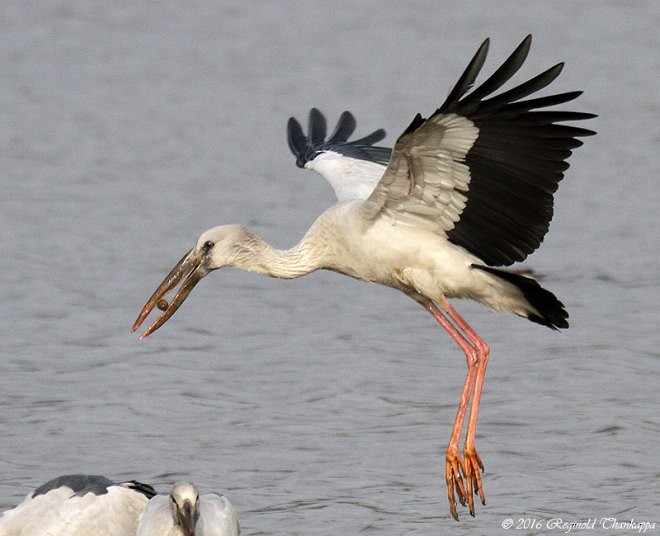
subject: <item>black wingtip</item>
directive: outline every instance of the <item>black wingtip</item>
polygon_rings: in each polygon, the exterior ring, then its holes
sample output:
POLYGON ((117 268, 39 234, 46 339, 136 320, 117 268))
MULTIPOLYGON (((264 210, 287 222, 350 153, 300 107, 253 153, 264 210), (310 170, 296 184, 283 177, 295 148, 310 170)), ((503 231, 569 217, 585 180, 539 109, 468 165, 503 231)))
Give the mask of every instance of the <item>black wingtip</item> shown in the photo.
POLYGON ((307 145, 307 139, 303 132, 301 124, 293 117, 290 117, 287 124, 287 137, 288 145, 292 153, 297 157, 296 164, 299 168, 304 166, 304 157, 307 145))
POLYGON ((325 116, 316 108, 312 108, 309 113, 308 124, 308 132, 311 144, 314 145, 318 145, 323 143, 327 134, 327 122, 325 116))
POLYGON ((450 92, 441 108, 444 111, 451 111, 452 106, 458 103, 459 99, 472 87, 485 62, 487 56, 490 43, 490 39, 486 38, 482 43, 466 68, 453 88, 450 92))
POLYGON ((592 130, 561 123, 591 119, 595 115, 547 108, 565 103, 578 97, 582 92, 575 91, 536 97, 536 93, 546 88, 560 75, 565 63, 558 63, 530 79, 501 92, 502 87, 511 81, 527 58, 532 36, 528 35, 493 74, 479 85, 472 86, 485 58, 486 47, 482 45, 436 114, 456 114, 472 122, 479 134, 464 158, 471 175, 469 199, 457 223, 447 234, 449 240, 476 255, 486 264, 492 266, 508 265, 523 260, 540 245, 549 227, 553 212, 553 195, 567 168, 571 151, 583 144, 578 138, 595 134, 592 130))
POLYGON ((340 117, 335 128, 328 138, 327 143, 333 145, 346 143, 355 130, 357 125, 355 118, 352 113, 348 111, 344 111, 340 116, 340 117))
POLYGON ((135 480, 131 480, 124 483, 128 488, 140 493, 147 497, 149 499, 153 498, 157 494, 155 490, 151 485, 140 482, 135 480))
POLYGON ((467 106, 471 103, 477 103, 488 95, 493 93, 501 87, 517 73, 527 58, 531 47, 532 37, 530 33, 526 37, 502 64, 487 80, 482 83, 461 102, 463 107, 467 106))
POLYGON ((356 129, 356 120, 352 113, 344 111, 341 115, 333 131, 327 139, 327 122, 325 116, 316 108, 312 108, 309 113, 308 124, 308 135, 304 133, 301 124, 293 117, 289 118, 287 125, 287 139, 289 148, 296 158, 296 165, 301 168, 314 159, 322 151, 334 151, 354 158, 376 162, 385 165, 389 160, 392 149, 373 145, 387 136, 385 130, 379 129, 361 138, 351 141, 349 139, 356 129))

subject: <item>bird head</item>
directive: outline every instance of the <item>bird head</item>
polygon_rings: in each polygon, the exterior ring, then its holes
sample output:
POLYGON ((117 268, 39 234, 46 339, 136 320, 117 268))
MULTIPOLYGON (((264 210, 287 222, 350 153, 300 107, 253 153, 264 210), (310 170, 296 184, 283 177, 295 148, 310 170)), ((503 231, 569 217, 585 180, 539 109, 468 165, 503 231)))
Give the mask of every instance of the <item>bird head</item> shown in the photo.
POLYGON ((256 241, 251 233, 243 227, 238 225, 224 225, 209 229, 200 236, 195 246, 185 254, 170 272, 145 304, 133 326, 131 331, 137 330, 153 309, 157 307, 163 311, 153 324, 142 334, 141 339, 152 333, 165 323, 181 305, 199 281, 212 271, 223 267, 235 265, 240 262, 243 257, 250 254, 256 241), (166 294, 179 285, 179 288, 169 304, 165 298, 166 294))
POLYGON ((184 536, 195 536, 195 529, 197 521, 199 517, 199 495, 195 486, 188 482, 176 482, 172 487, 170 494, 170 508, 175 526, 179 526, 184 536))

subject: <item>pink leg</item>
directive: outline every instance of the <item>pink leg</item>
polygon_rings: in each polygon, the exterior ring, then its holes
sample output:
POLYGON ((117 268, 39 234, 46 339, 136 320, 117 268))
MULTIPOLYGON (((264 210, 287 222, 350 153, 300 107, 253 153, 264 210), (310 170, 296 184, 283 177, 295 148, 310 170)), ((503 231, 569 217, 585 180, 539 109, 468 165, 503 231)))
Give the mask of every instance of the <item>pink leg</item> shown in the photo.
POLYGON ((456 508, 456 495, 462 505, 468 504, 470 514, 474 516, 474 493, 478 493, 482 503, 485 504, 485 497, 483 491, 480 470, 483 471, 483 464, 475 449, 474 442, 479 405, 489 351, 489 347, 476 333, 448 302, 443 305, 444 313, 432 300, 415 298, 427 309, 465 353, 468 369, 446 455, 446 477, 450 507, 450 511, 454 519, 458 519, 456 508), (472 402, 464 447, 464 457, 462 461, 459 454, 459 440, 471 397, 472 402), (461 471, 465 480, 464 486, 461 471))
POLYGON ((448 314, 457 326, 469 339, 474 346, 477 352, 476 375, 470 413, 464 446, 464 456, 466 473, 464 474, 467 486, 466 493, 471 497, 473 493, 478 493, 481 501, 485 506, 485 497, 482 486, 481 472, 485 468, 475 448, 475 435, 481 396, 490 349, 483 339, 477 334, 448 302, 445 307, 448 314))
POLYGON ((464 485, 461 473, 466 474, 466 468, 459 454, 459 445, 461 432, 476 379, 476 364, 477 358, 476 349, 468 339, 456 328, 432 300, 421 300, 418 295, 418 300, 433 316, 436 320, 450 335, 463 351, 466 357, 468 369, 448 446, 446 453, 446 481, 450 511, 453 518, 458 520, 458 515, 456 509, 456 496, 462 505, 473 503, 471 496, 464 485))

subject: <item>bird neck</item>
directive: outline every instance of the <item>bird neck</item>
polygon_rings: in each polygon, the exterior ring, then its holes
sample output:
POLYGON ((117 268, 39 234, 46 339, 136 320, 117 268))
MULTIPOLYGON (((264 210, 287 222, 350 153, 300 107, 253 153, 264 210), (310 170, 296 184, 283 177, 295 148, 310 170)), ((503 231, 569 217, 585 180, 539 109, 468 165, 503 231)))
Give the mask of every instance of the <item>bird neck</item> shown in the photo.
POLYGON ((250 232, 250 240, 241 244, 241 249, 235 256, 233 265, 240 269, 255 272, 272 277, 288 279, 297 278, 308 274, 322 267, 320 263, 321 255, 305 236, 297 245, 289 249, 276 249, 256 234, 250 232))

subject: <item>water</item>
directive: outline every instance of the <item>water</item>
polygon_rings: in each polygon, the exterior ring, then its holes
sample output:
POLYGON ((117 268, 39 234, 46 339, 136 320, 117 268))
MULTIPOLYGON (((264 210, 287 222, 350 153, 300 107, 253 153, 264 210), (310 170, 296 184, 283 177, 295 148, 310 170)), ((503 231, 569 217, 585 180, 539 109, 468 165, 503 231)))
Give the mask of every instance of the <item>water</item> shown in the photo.
MULTIPOLYGON (((184 476, 204 488, 224 491, 240 511, 244 534, 495 534, 505 518, 580 521, 595 517, 660 521, 658 290, 659 121, 658 92, 660 8, 653 2, 514 3, 472 2, 265 2, 75 2, 28 3, 8 0, 0 8, 1 209, 0 304, 0 508, 13 507, 27 491, 55 475, 88 471, 116 478, 140 478, 161 488, 184 476), (557 90, 586 89, 576 108, 601 115, 589 125, 600 133, 577 152, 558 196, 555 220, 543 247, 526 264, 546 274, 545 284, 564 300, 571 314, 571 330, 558 334, 513 317, 488 313, 469 303, 456 304, 493 347, 476 441, 484 462, 487 505, 457 524, 447 515, 442 458, 464 374, 464 359, 432 319, 401 294, 322 272, 291 283, 230 271, 212 275, 197 288, 180 313, 152 338, 141 342, 128 330, 145 299, 201 231, 218 223, 240 222, 251 226, 278 246, 292 245, 333 198, 327 184, 295 168, 284 139, 285 120, 318 105, 332 121, 347 107, 357 115, 359 134, 386 127, 389 144, 418 110, 428 113, 438 105, 484 36, 492 36, 490 70, 530 31, 536 36, 526 75, 565 59, 568 63, 557 90)), ((517 533, 558 532, 543 527, 517 533)))

